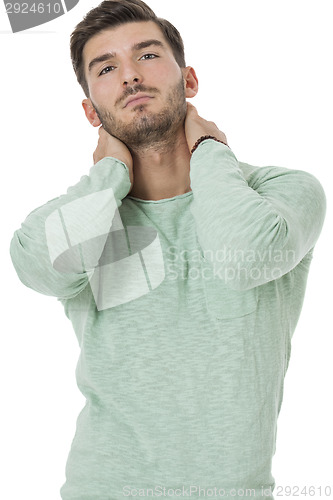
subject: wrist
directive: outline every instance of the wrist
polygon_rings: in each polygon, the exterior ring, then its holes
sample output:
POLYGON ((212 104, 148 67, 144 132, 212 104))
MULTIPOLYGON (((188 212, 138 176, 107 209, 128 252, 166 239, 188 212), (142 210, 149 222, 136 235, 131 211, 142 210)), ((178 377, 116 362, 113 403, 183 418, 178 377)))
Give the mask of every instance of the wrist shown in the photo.
POLYGON ((223 144, 224 144, 229 147, 227 143, 223 141, 218 139, 214 136, 210 135, 203 135, 198 139, 194 145, 191 150, 191 155, 192 155, 199 145, 202 142, 207 139, 212 139, 223 144))

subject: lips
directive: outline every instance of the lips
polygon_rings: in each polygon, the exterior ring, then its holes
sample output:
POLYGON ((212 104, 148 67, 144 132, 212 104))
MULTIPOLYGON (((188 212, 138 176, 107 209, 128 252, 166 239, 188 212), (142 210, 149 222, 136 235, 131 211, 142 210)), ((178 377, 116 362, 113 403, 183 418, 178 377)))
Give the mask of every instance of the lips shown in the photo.
POLYGON ((127 107, 129 104, 133 103, 133 104, 147 101, 152 98, 152 97, 146 94, 140 93, 135 94, 137 95, 132 96, 127 100, 125 106, 123 107, 127 107))

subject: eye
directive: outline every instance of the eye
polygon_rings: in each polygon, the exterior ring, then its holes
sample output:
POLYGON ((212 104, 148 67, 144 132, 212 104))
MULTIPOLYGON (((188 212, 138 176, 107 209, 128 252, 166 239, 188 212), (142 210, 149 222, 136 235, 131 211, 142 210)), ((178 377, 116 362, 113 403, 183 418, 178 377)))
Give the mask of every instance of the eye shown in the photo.
POLYGON ((154 54, 144 54, 141 58, 141 59, 144 58, 146 59, 144 60, 149 59, 159 57, 154 54))
POLYGON ((114 66, 108 66, 104 68, 99 74, 99 76, 100 76, 107 73, 111 71, 114 66))

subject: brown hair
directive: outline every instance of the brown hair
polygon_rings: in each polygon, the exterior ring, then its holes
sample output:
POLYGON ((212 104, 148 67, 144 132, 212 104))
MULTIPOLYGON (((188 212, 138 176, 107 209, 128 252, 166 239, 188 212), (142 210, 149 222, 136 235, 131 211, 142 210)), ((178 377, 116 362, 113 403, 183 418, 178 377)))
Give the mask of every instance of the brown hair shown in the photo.
POLYGON ((170 46, 176 61, 180 67, 184 68, 186 67, 183 41, 179 32, 169 21, 157 17, 151 8, 141 0, 105 0, 95 8, 89 11, 82 20, 75 28, 70 37, 70 50, 73 67, 78 81, 87 97, 89 97, 89 90, 85 75, 82 53, 85 45, 89 39, 101 31, 110 28, 119 26, 123 24, 132 22, 153 21, 159 27, 170 46))

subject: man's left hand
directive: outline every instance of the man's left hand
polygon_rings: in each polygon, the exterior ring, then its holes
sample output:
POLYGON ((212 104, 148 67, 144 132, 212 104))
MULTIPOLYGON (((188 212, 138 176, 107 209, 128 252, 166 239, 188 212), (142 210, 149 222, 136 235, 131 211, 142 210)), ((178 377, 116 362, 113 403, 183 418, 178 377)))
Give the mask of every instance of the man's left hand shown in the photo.
POLYGON ((227 140, 225 134, 221 131, 218 128, 214 122, 208 121, 199 116, 195 107, 187 101, 187 113, 185 121, 185 134, 189 149, 191 151, 197 140, 202 136, 209 135, 213 136, 227 144, 227 140))

